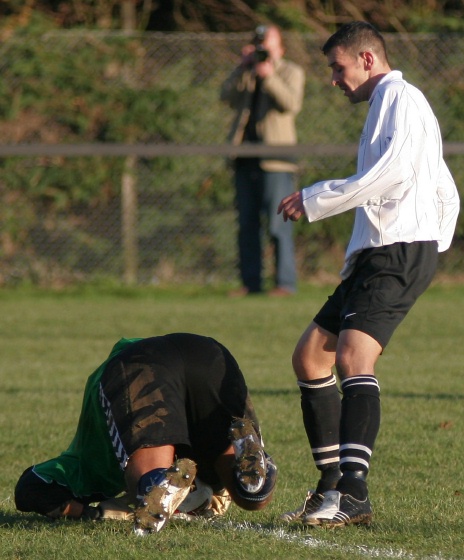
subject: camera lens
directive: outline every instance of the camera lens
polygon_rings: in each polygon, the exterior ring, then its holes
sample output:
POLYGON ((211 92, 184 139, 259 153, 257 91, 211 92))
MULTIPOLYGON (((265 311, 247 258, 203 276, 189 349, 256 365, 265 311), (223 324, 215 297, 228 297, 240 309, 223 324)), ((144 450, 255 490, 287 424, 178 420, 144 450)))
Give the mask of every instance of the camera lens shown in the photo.
POLYGON ((253 44, 257 45, 263 42, 265 38, 265 36, 267 32, 267 27, 263 25, 259 25, 255 30, 255 34, 253 40, 253 44))
POLYGON ((263 62, 269 58, 269 52, 261 45, 257 45, 254 54, 254 58, 256 62, 263 62))
POLYGON ((264 40, 264 37, 267 31, 267 27, 263 25, 261 25, 256 28, 255 33, 257 37, 262 37, 264 40))

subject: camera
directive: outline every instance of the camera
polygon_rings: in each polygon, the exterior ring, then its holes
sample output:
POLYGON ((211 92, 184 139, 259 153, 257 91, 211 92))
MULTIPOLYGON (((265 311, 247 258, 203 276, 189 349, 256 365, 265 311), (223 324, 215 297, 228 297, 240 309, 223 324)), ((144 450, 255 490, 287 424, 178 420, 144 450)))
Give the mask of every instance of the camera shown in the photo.
POLYGON ((267 32, 267 27, 264 25, 260 25, 255 29, 255 33, 253 41, 253 44, 257 45, 263 43, 265 36, 267 32))
POLYGON ((254 61, 258 63, 263 62, 269 58, 269 52, 261 45, 257 45, 255 50, 254 53, 254 61))
POLYGON ((267 31, 267 26, 261 25, 256 28, 255 33, 253 40, 253 44, 255 45, 254 60, 256 63, 263 62, 269 58, 269 54, 268 50, 264 48, 262 44, 265 38, 267 31))

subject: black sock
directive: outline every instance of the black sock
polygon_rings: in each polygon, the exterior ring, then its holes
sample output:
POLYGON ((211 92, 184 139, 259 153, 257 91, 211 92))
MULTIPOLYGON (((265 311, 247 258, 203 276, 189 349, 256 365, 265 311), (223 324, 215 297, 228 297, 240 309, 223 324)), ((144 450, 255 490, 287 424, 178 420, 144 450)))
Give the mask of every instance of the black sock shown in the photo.
POLYGON ((345 471, 342 477, 335 488, 341 493, 350 495, 357 500, 364 501, 368 495, 368 489, 366 480, 367 472, 365 471, 345 471))
POLYGON ((354 498, 364 500, 367 496, 367 484, 365 479, 369 470, 370 459, 380 424, 380 393, 378 383, 374 375, 361 375, 345 379, 342 383, 343 394, 340 433, 340 465, 343 475, 336 488, 343 493, 351 494, 354 498))
POLYGON ((313 457, 317 469, 321 471, 321 479, 316 490, 321 493, 334 488, 340 476, 339 466, 339 433, 341 409, 341 401, 334 374, 325 378, 307 382, 298 381, 301 393, 301 406, 305 430, 310 444, 313 457))
POLYGON ((319 481, 316 489, 316 493, 322 494, 329 490, 335 489, 342 475, 340 469, 338 461, 337 463, 325 465, 323 470, 321 470, 321 477, 319 481))

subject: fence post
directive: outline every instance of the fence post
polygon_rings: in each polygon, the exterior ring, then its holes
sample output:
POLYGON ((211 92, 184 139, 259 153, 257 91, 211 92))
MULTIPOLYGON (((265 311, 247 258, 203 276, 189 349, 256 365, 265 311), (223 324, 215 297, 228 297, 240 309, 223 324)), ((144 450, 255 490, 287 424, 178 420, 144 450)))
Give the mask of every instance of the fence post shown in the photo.
POLYGON ((138 257, 137 230, 137 190, 135 170, 137 161, 136 155, 129 155, 126 159, 122 177, 121 200, 121 215, 123 264, 123 280, 126 285, 134 285, 137 281, 138 257))

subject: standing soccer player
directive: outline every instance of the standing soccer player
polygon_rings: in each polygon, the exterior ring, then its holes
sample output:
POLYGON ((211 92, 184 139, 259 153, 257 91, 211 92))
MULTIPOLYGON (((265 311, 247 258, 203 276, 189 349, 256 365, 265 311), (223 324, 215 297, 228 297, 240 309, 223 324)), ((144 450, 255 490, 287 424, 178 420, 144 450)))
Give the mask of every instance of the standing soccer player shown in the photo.
POLYGON ((341 274, 341 282, 300 338, 293 355, 293 366, 301 392, 301 403, 304 424, 320 479, 315 490, 308 492, 303 508, 282 515, 288 521, 299 519, 305 524, 336 526, 361 523, 370 524, 372 514, 366 481, 371 457, 380 423, 379 385, 375 375, 375 364, 399 324, 430 283, 436 270, 438 253, 450 247, 459 210, 459 198, 455 184, 443 159, 440 130, 433 112, 423 94, 403 79, 401 72, 390 69, 384 39, 375 28, 364 22, 353 22, 345 25, 329 38, 322 48, 332 72, 332 84, 339 87, 351 103, 369 102, 369 110, 359 144, 357 173, 345 179, 321 181, 283 199, 278 210, 285 220, 297 221, 305 214, 311 223, 356 208, 354 227, 341 274), (341 382, 341 401, 332 369, 334 365, 341 382))

